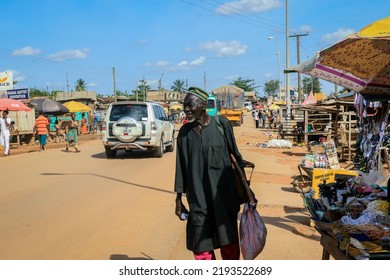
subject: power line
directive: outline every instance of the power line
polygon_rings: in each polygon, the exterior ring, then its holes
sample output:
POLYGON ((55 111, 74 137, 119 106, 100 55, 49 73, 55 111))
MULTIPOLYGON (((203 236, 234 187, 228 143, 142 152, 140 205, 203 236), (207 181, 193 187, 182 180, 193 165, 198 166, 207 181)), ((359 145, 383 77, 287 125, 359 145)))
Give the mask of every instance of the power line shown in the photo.
POLYGON ((25 65, 27 65, 55 72, 64 72, 83 73, 87 72, 91 74, 104 74, 110 71, 110 67, 93 67, 73 64, 66 62, 61 62, 53 61, 49 59, 42 58, 34 56, 17 56, 13 55, 11 51, 0 48, 0 56, 4 60, 25 65))
MULTIPOLYGON (((283 31, 284 25, 275 21, 270 20, 256 15, 250 14, 243 10, 237 8, 225 3, 215 0, 210 0, 224 6, 229 7, 230 11, 233 10, 235 10, 241 14, 246 14, 249 16, 262 21, 266 21, 275 24, 275 26, 280 26, 277 28, 281 28, 283 31)), ((264 24, 269 25, 268 23, 264 23, 264 24)), ((228 9, 223 9, 226 10, 228 11, 228 9)))
MULTIPOLYGON (((229 15, 222 15, 224 16, 241 22, 258 26, 261 26, 274 32, 280 33, 284 33, 284 30, 280 29, 279 27, 273 26, 270 24, 265 23, 261 22, 256 19, 251 18, 244 12, 240 13, 229 10, 231 12, 238 17, 233 17, 229 15)), ((184 2, 188 4, 208 11, 213 13, 216 11, 213 9, 209 9, 203 6, 201 6, 185 0, 181 1, 184 2)), ((199 0, 211 6, 218 7, 217 5, 207 2, 203 1, 205 0, 199 0)), ((231 8, 234 9, 236 8, 231 8)))

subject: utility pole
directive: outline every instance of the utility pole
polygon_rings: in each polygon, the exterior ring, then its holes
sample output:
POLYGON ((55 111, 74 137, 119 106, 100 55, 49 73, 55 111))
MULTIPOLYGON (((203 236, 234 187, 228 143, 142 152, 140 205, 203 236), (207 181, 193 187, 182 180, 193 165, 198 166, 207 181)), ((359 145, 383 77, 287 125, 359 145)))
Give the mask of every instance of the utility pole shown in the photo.
POLYGON ((67 88, 67 92, 70 98, 69 84, 67 71, 66 74, 66 78, 67 88))
POLYGON ((158 97, 158 101, 160 101, 160 96, 162 88, 161 85, 161 81, 164 74, 165 73, 162 73, 159 80, 159 88, 158 97))
POLYGON ((117 101, 116 88, 116 78, 115 71, 115 67, 113 67, 113 77, 114 93, 114 99, 115 103, 117 101))
MULTIPOLYGON (((280 53, 279 42, 279 38, 277 37, 270 36, 266 38, 270 40, 275 39, 277 42, 277 48, 278 64, 278 85, 279 91, 278 98, 280 102, 281 100, 281 85, 280 68, 280 53)), ((287 95, 286 96, 287 98, 287 95)))
POLYGON ((206 86, 206 72, 204 72, 204 91, 206 91, 207 93, 206 86))
MULTIPOLYGON (((288 0, 285 1, 286 9, 286 35, 286 62, 285 69, 289 69, 289 34, 288 13, 288 0)), ((291 99, 289 87, 289 74, 287 73, 285 73, 286 80, 285 84, 286 94, 287 117, 287 122, 288 124, 291 114, 291 110, 290 112, 291 106, 291 99)))
POLYGON ((146 96, 146 85, 144 75, 143 77, 143 81, 142 86, 143 95, 144 101, 143 99, 144 103, 147 99, 146 96))
MULTIPOLYGON (((306 36, 309 34, 307 33, 303 34, 298 34, 288 36, 290 37, 296 37, 297 39, 297 64, 300 64, 300 37, 302 36, 306 36)), ((298 103, 300 104, 302 100, 302 95, 301 78, 301 74, 302 73, 298 72, 298 103)))

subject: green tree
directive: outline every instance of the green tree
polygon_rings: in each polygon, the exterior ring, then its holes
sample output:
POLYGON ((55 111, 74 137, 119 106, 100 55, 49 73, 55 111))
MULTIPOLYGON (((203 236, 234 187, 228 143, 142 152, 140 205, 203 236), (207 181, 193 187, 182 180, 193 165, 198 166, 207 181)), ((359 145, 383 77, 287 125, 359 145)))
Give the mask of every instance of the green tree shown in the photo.
POLYGON ((277 96, 277 95, 279 91, 279 81, 277 80, 271 80, 266 82, 265 81, 264 87, 264 91, 267 97, 273 97, 277 96))
POLYGON ((321 85, 318 77, 306 77, 302 79, 302 86, 303 94, 309 94, 312 89, 313 93, 320 93, 321 91, 321 85))
POLYGON ((178 79, 173 82, 173 86, 171 86, 171 88, 173 91, 177 91, 178 92, 183 93, 185 89, 185 81, 183 80, 178 79))
POLYGON ((256 86, 253 79, 247 79, 245 80, 241 78, 243 77, 238 77, 237 79, 230 83, 230 85, 234 85, 238 87, 243 89, 245 91, 255 91, 256 86))
POLYGON ((137 99, 137 95, 138 96, 138 100, 147 100, 147 93, 151 88, 148 84, 147 86, 147 81, 143 79, 139 81, 138 85, 136 90, 132 91, 137 99))
POLYGON ((46 97, 50 95, 48 91, 44 90, 42 90, 35 88, 30 88, 29 91, 30 98, 37 97, 46 97))
POLYGON ((78 79, 75 84, 75 90, 78 91, 85 91, 87 89, 85 81, 81 79, 78 79))

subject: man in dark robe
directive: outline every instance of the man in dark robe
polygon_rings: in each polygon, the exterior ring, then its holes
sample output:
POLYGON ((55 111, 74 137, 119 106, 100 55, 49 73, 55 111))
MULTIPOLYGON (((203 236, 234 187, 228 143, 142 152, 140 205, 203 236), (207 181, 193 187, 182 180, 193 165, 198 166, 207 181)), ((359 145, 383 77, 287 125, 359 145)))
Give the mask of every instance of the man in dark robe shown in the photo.
POLYGON ((217 118, 211 117, 206 113, 208 94, 199 88, 190 87, 184 100, 184 111, 189 122, 181 127, 177 140, 177 150, 175 184, 174 190, 177 194, 175 213, 181 220, 188 218, 184 215, 189 214, 186 228, 187 238, 187 249, 193 251, 196 259, 215 259, 214 249, 221 248, 221 255, 223 259, 239 259, 240 254, 238 234, 237 215, 240 209, 240 204, 237 192, 234 186, 234 177, 229 152, 233 154, 240 166, 254 166, 253 163, 244 161, 238 150, 231 125, 227 119, 221 116, 217 118), (185 193, 189 207, 189 213, 182 201, 182 193, 185 193))

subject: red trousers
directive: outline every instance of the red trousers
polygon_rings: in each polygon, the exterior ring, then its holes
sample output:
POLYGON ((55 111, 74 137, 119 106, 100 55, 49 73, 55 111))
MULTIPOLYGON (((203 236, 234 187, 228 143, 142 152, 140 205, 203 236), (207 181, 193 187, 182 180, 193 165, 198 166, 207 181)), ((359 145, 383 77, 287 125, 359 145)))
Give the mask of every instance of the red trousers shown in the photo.
MULTIPOLYGON (((238 241, 237 243, 234 243, 223 246, 220 248, 222 260, 239 260, 240 258, 240 249, 238 241)), ((215 254, 213 250, 205 252, 194 253, 195 260, 216 260, 215 254)))

